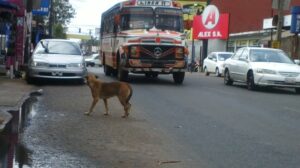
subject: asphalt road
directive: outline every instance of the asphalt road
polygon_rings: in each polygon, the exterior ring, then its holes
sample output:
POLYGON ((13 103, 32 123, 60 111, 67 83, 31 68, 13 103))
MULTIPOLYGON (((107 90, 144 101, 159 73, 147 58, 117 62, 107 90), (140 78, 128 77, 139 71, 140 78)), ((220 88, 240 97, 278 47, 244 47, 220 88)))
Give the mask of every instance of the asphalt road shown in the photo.
MULTIPOLYGON (((254 167, 261 168, 295 168, 300 166, 300 95, 296 95, 293 90, 285 89, 261 89, 257 91, 248 91, 244 85, 224 86, 222 78, 211 76, 207 77, 200 73, 187 73, 183 85, 177 85, 173 84, 172 76, 160 76, 156 79, 147 79, 143 76, 135 75, 131 76, 130 82, 134 90, 131 113, 128 119, 120 119, 123 112, 117 99, 108 100, 111 114, 108 118, 102 115, 104 110, 102 101, 98 104, 94 113, 89 117, 82 115, 88 108, 91 100, 88 88, 83 85, 74 85, 70 83, 58 83, 44 84, 40 86, 44 91, 33 111, 35 111, 30 123, 23 135, 23 139, 26 145, 33 150, 33 166, 38 167, 171 167, 183 167, 192 168, 196 167, 215 168, 250 168, 254 167)), ((114 81, 114 78, 104 76, 101 68, 91 68, 90 71, 98 74, 100 78, 106 81, 114 81)))

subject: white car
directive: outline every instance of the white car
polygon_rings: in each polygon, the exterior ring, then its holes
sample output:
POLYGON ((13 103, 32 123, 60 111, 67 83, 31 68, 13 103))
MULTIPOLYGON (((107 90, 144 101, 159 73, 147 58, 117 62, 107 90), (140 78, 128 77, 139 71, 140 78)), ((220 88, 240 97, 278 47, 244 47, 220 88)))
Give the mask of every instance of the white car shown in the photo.
POLYGON ((232 56, 234 54, 231 52, 212 52, 207 56, 208 57, 204 59, 203 64, 205 75, 207 76, 211 73, 215 73, 217 77, 218 76, 222 76, 220 75, 223 74, 223 67, 224 61, 232 56))
POLYGON ((102 66, 100 59, 99 54, 93 54, 90 56, 86 56, 85 59, 86 66, 93 66, 91 67, 98 66, 102 66))
POLYGON ((224 66, 225 69, 224 74, 224 83, 227 85, 231 85, 235 82, 239 82, 246 83, 249 90, 255 90, 259 86, 283 87, 290 88, 295 88, 296 93, 300 93, 300 67, 296 64, 289 58, 285 52, 279 49, 266 48, 250 47, 245 47, 239 49, 233 56, 225 61, 224 66))
POLYGON ((71 79, 80 81, 80 83, 84 83, 87 72, 82 52, 78 43, 69 40, 57 39, 42 39, 37 45, 29 61, 28 68, 26 72, 26 79, 28 83, 32 83, 33 81, 41 78, 54 79, 71 79))

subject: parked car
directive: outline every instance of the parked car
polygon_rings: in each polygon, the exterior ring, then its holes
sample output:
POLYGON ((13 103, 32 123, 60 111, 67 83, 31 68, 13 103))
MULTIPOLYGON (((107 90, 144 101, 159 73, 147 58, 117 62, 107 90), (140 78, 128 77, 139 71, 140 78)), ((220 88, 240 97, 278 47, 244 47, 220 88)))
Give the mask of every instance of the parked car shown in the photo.
POLYGON ((91 67, 98 66, 102 66, 100 59, 100 58, 99 54, 93 54, 90 56, 86 56, 85 59, 86 66, 93 66, 91 67))
POLYGON ((232 56, 234 54, 231 52, 212 52, 207 56, 208 57, 204 59, 203 63, 204 71, 207 77, 210 73, 215 73, 217 77, 218 76, 222 76, 220 75, 223 74, 223 67, 224 61, 232 56))
POLYGON ((300 93, 300 66, 296 65, 287 55, 285 52, 279 49, 265 48, 249 47, 245 47, 239 49, 233 56, 225 61, 224 66, 225 67, 224 82, 227 85, 231 85, 235 82, 241 82, 246 83, 249 90, 255 90, 259 86, 283 87, 290 88, 295 88, 296 93, 300 93))
POLYGON ((36 47, 29 61, 28 68, 26 75, 26 79, 28 83, 32 83, 34 79, 35 80, 40 78, 57 79, 75 79, 83 83, 87 72, 82 52, 78 43, 69 40, 57 39, 44 39, 39 42, 36 47))

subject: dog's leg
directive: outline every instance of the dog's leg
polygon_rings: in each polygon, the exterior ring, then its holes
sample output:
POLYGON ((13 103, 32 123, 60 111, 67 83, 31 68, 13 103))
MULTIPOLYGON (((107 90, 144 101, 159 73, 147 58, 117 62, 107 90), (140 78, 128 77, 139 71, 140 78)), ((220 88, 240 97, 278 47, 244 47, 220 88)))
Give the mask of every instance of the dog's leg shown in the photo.
POLYGON ((93 110, 95 106, 99 99, 98 97, 96 98, 94 98, 92 103, 88 112, 85 112, 86 115, 89 115, 93 110))
POLYGON ((125 117, 128 117, 129 116, 129 112, 131 107, 131 104, 128 102, 125 106, 124 108, 125 112, 125 117))
POLYGON ((105 106, 105 110, 106 110, 104 114, 106 116, 110 115, 108 114, 108 110, 107 99, 103 99, 105 106))
POLYGON ((129 110, 131 106, 132 105, 128 102, 125 102, 127 101, 121 98, 123 97, 118 96, 120 97, 118 97, 121 104, 123 105, 125 113, 124 114, 122 117, 123 118, 125 118, 129 116, 129 110))

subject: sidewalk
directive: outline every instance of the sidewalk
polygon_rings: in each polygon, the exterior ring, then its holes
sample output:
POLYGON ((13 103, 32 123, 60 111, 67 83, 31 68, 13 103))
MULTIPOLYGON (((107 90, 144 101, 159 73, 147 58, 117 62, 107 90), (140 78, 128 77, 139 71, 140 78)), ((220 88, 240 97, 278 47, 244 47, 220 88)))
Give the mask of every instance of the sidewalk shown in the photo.
POLYGON ((13 110, 19 110, 19 109, 26 98, 28 98, 30 93, 34 90, 34 86, 30 85, 27 84, 25 80, 21 79, 10 79, 2 74, 0 76, 0 132, 1 132, 7 122, 11 119, 11 115, 6 111, 13 110))

